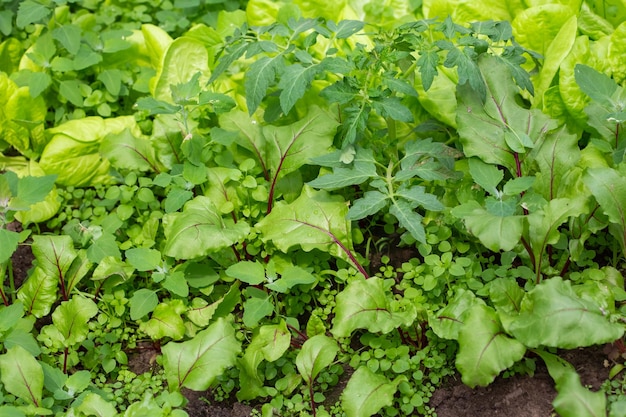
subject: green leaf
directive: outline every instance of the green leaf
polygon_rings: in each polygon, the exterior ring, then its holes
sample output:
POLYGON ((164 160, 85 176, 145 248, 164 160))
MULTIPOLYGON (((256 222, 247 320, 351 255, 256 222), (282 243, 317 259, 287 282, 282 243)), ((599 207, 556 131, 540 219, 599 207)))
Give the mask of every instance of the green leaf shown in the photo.
POLYGON ((100 63, 103 59, 102 55, 95 52, 87 45, 81 43, 79 50, 76 55, 73 62, 73 66, 75 71, 80 71, 100 63))
POLYGON ((476 298, 473 292, 458 287, 454 298, 449 301, 447 306, 433 314, 429 314, 428 322, 434 332, 440 337, 447 339, 458 340, 459 333, 467 316, 467 313, 472 306, 485 304, 482 300, 476 298))
POLYGON ((129 301, 130 307, 130 316, 132 320, 139 320, 154 310, 159 302, 158 297, 155 291, 144 288, 134 291, 133 295, 129 301))
POLYGON ((281 273, 281 277, 278 279, 266 285, 266 288, 282 293, 286 293, 289 290, 297 285, 306 285, 315 283, 317 279, 314 275, 302 268, 294 265, 288 265, 281 273))
POLYGON ((46 272, 41 267, 36 267, 18 291, 18 298, 24 305, 26 312, 33 315, 38 318, 45 316, 49 313, 52 306, 57 300, 57 292, 59 281, 57 277, 46 272))
POLYGON ((335 316, 333 320, 332 334, 336 337, 349 337, 355 329, 366 329, 373 333, 387 333, 401 326, 409 326, 416 318, 416 310, 412 304, 402 307, 392 303, 390 295, 385 289, 383 280, 377 277, 352 281, 345 289, 336 296, 335 316))
POLYGON ((439 54, 435 51, 419 51, 420 56, 417 61, 421 77, 422 84, 425 91, 428 91, 432 85, 434 79, 438 72, 437 68, 439 64, 439 54))
POLYGON ((179 340, 183 338, 186 330, 185 323, 181 316, 187 309, 180 299, 176 299, 158 304, 152 313, 150 320, 146 322, 141 323, 140 329, 147 334, 154 340, 159 340, 167 337, 175 340, 179 340))
POLYGON ((264 242, 272 241, 275 246, 284 253, 288 253, 291 247, 300 246, 305 252, 318 249, 346 259, 347 254, 345 250, 349 250, 351 246, 351 223, 345 219, 349 208, 341 197, 331 195, 324 191, 315 191, 305 186, 302 195, 290 204, 280 203, 275 206, 271 213, 260 221, 256 227, 261 233, 261 238, 264 242), (339 247, 340 242, 345 248, 339 247))
POLYGON ((244 85, 246 93, 246 101, 249 114, 252 115, 257 109, 266 95, 268 88, 274 81, 279 72, 281 72, 284 61, 283 54, 279 54, 273 57, 263 57, 254 62, 247 71, 244 85))
POLYGON ((555 382, 557 391, 557 395, 553 402, 553 406, 560 416, 565 417, 606 417, 606 395, 603 391, 593 392, 582 386, 579 375, 571 364, 556 355, 540 350, 534 351, 542 358, 546 365, 551 376, 555 382))
POLYGON ((19 179, 17 196, 12 201, 11 199, 10 208, 14 204, 27 208, 34 204, 45 200, 46 196, 53 190, 54 184, 57 177, 56 175, 49 175, 45 176, 26 176, 19 179))
POLYGON ((17 27, 21 29, 32 23, 36 23, 40 21, 46 17, 50 14, 51 10, 45 6, 35 1, 31 0, 26 0, 19 3, 16 22, 17 27))
POLYGON ((156 270, 161 264, 161 253, 157 250, 146 248, 133 248, 126 251, 125 254, 127 260, 137 271, 149 271, 156 270))
POLYGON ((406 229, 415 240, 422 243, 426 243, 426 237, 424 228, 422 222, 423 216, 416 212, 414 205, 405 200, 398 199, 392 202, 389 211, 398 221, 401 226, 406 229))
POLYGON ((161 167, 157 160, 155 151, 150 140, 135 137, 128 128, 121 132, 117 133, 112 133, 104 137, 101 143, 100 150, 101 154, 109 160, 113 166, 119 169, 133 169, 143 171, 153 171, 157 173, 161 172, 161 167))
POLYGON ((77 80, 62 80, 59 84, 59 92, 62 96, 68 100, 75 106, 79 107, 83 107, 83 97, 80 88, 81 83, 77 80))
POLYGON ((17 249, 20 239, 20 235, 19 233, 2 228, 0 228, 0 264, 2 264, 9 260, 17 249))
POLYGON ((347 216, 348 220, 359 220, 372 215, 382 210, 387 204, 388 196, 378 191, 374 190, 365 192, 362 198, 355 200, 349 210, 347 216))
POLYGON ((230 218, 222 218, 221 212, 217 209, 209 198, 203 196, 199 196, 186 203, 182 212, 166 214, 163 219, 166 239, 164 254, 179 259, 190 259, 207 255, 212 252, 226 248, 239 242, 248 235, 250 228, 246 222, 241 220, 236 223, 230 218))
POLYGON ((19 346, 15 346, 8 349, 6 353, 0 356, 0 378, 6 391, 27 402, 39 407, 42 399, 44 376, 42 367, 34 357, 24 349, 19 346))
POLYGON ((512 250, 520 241, 524 228, 524 216, 511 216, 503 217, 492 214, 486 210, 474 201, 454 208, 451 212, 454 216, 464 219, 466 225, 470 232, 480 239, 481 243, 490 250, 495 251, 501 250, 506 251, 512 250))
POLYGON ((80 404, 77 408, 80 412, 88 416, 109 417, 114 417, 118 415, 114 405, 110 402, 104 399, 98 394, 91 392, 82 398, 82 402, 80 404))
MULTIPOLYGON (((376 162, 372 150, 366 149, 358 148, 355 155, 350 168, 344 167, 344 163, 334 168, 333 173, 320 176, 314 180, 307 183, 311 187, 330 190, 342 188, 352 185, 356 185, 361 184, 371 178, 377 177, 376 162)), ((315 158, 312 162, 316 162, 315 158)))
MULTIPOLYGON (((342 39, 347 38, 353 35, 363 29, 365 23, 359 20, 341 20, 337 25, 334 30, 335 32, 334 37, 337 39, 342 39)), ((331 27, 329 21, 329 30, 331 27)))
POLYGON ((372 105, 376 111, 380 113, 384 117, 389 117, 395 120, 409 123, 413 121, 413 113, 402 103, 400 98, 396 97, 387 97, 372 102, 372 105))
POLYGON ((303 345, 295 360, 298 370, 308 385, 312 385, 315 380, 321 371, 333 363, 340 349, 336 341, 325 335, 321 334, 309 338, 303 345))
POLYGON ((611 322, 600 306, 595 301, 577 296, 569 281, 563 281, 559 276, 542 282, 528 293, 522 302, 520 313, 516 318, 507 325, 507 331, 524 344, 529 347, 547 346, 568 349, 612 342, 623 335, 624 329, 621 324, 611 322))
POLYGON ((71 347, 76 345, 83 341, 90 330, 88 326, 88 321, 98 313, 98 307, 93 301, 82 296, 73 296, 69 301, 64 301, 55 310, 52 314, 52 319, 56 329, 60 332, 63 337, 63 341, 66 347, 71 347))
POLYGON ((284 114, 288 114, 298 100, 303 97, 306 91, 317 74, 324 69, 319 65, 313 65, 305 67, 297 63, 286 67, 284 71, 281 75, 278 87, 281 91, 279 98, 281 108, 284 114))
POLYGON ((615 170, 610 168, 589 168, 585 173, 583 177, 584 182, 596 199, 602 210, 608 217, 610 222, 617 226, 618 231, 616 235, 622 246, 622 250, 626 253, 626 178, 615 170))
POLYGON ((74 248, 74 244, 71 237, 67 235, 48 235, 44 236, 33 236, 32 252, 37 260, 37 266, 50 276, 55 278, 60 283, 65 281, 65 276, 71 265, 78 255, 74 248))
POLYGON ((175 271, 168 274, 162 284, 164 288, 174 295, 179 297, 186 298, 189 294, 189 287, 185 277, 184 273, 180 271, 175 271))
POLYGON ((101 81, 104 85, 106 89, 110 94, 117 97, 120 93, 122 85, 122 71, 115 69, 108 69, 103 71, 98 75, 97 79, 101 81))
POLYGON ((66 50, 71 54, 74 55, 78 53, 81 43, 81 28, 75 25, 71 24, 66 24, 57 28, 52 31, 52 37, 61 43, 66 50))
POLYGON ((264 295, 259 294, 257 297, 256 295, 247 299, 243 304, 244 313, 243 316, 243 321, 246 327, 251 328, 256 327, 260 320, 271 315, 274 312, 275 308, 270 294, 264 295))
POLYGON ((243 282, 253 285, 258 285, 266 281, 265 270, 264 266, 258 261, 243 261, 232 265, 225 270, 226 274, 231 277, 238 279, 243 282))
POLYGON ((52 79, 50 75, 46 73, 40 72, 34 72, 30 74, 28 84, 29 90, 31 97, 35 98, 40 96, 42 92, 46 90, 52 83, 52 79))
POLYGON ((483 386, 490 384, 501 371, 510 367, 524 356, 526 348, 522 343, 507 336, 503 330, 496 313, 492 308, 485 305, 474 305, 469 310, 459 333, 459 349, 456 360, 456 365, 465 384, 473 388, 478 385, 483 386))
POLYGON ((169 342, 162 349, 165 372, 170 389, 177 390, 184 387, 199 391, 206 390, 217 377, 221 375, 226 368, 235 365, 237 356, 241 350, 241 343, 237 341, 232 323, 221 318, 206 329, 198 332, 192 340, 180 343, 169 342))
POLYGON ((479 66, 487 86, 487 100, 483 101, 483 96, 468 87, 459 86, 457 93, 458 104, 457 121, 460 138, 465 155, 469 157, 476 156, 489 164, 504 166, 517 177, 517 167, 514 156, 514 152, 520 152, 530 145, 528 138, 535 144, 556 127, 556 122, 537 109, 529 110, 521 106, 516 99, 519 94, 519 90, 512 80, 508 68, 495 57, 484 56, 479 59, 479 66), (511 148, 511 143, 516 149, 511 148))
POLYGON ((397 379, 392 382, 382 375, 376 374, 366 367, 361 365, 352 375, 341 395, 341 403, 345 411, 347 417, 369 417, 379 412, 383 407, 392 405, 394 395, 401 380, 397 379))
POLYGON ((614 105, 612 96, 618 88, 617 84, 613 79, 591 67, 583 64, 577 64, 574 68, 574 74, 576 82, 584 93, 594 100, 600 103, 611 107, 614 105))

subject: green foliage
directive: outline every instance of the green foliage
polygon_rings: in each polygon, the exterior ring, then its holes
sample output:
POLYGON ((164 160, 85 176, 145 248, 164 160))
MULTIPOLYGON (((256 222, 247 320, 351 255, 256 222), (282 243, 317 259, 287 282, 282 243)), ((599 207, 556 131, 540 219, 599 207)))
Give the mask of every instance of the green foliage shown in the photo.
POLYGON ((447 1, 335 3, 257 0, 126 2, 57 2, 0 0, 0 191, 0 270, 3 305, 0 309, 0 414, 19 415, 185 416, 183 390, 209 391, 214 401, 229 399, 259 404, 257 415, 434 415, 428 403, 436 387, 456 371, 468 386, 489 385, 497 376, 530 369, 529 351, 545 360, 558 392, 553 407, 563 416, 609 412, 618 416, 624 404, 583 388, 575 371, 551 351, 620 341, 624 336, 623 258, 626 252, 624 138, 623 8, 586 1, 575 8, 560 4, 517 4, 509 8, 486 0, 470 5, 447 1), (16 279, 11 259, 21 245, 31 247, 35 262, 24 278, 16 279), (152 352, 151 370, 141 374, 132 373, 133 352, 152 352))

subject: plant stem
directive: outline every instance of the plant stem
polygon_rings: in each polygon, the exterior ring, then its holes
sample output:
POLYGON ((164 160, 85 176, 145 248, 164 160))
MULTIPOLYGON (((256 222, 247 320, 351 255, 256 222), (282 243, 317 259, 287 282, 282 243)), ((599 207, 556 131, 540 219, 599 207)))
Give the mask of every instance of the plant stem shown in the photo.
POLYGON ((2 299, 5 306, 9 306, 10 304, 3 289, 3 287, 4 286, 0 285, 0 295, 2 299))
POLYGON ((309 386, 310 400, 313 417, 316 417, 316 404, 314 398, 313 381, 311 380, 313 379, 309 380, 309 386))
POLYGON ((9 277, 9 281, 11 297, 12 302, 16 302, 16 292, 14 276, 13 268, 12 263, 12 259, 8 260, 7 268, 9 277))
POLYGON ((69 348, 67 347, 65 347, 64 352, 63 369, 63 373, 66 374, 67 374, 67 364, 69 353, 69 348))

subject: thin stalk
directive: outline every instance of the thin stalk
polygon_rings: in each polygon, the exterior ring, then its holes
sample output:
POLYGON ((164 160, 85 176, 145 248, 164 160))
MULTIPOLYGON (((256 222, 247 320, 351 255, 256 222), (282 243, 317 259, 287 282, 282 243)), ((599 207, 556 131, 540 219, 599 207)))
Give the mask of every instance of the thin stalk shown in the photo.
POLYGON ((312 412, 313 417, 316 417, 316 404, 314 398, 313 382, 311 378, 309 381, 309 386, 310 400, 312 412))
POLYGON ((15 286, 14 273, 11 259, 9 259, 8 262, 7 266, 8 272, 11 297, 12 302, 16 302, 16 290, 15 286))
POLYGON ((69 348, 67 347, 65 347, 64 352, 63 369, 63 373, 66 374, 67 374, 67 365, 69 353, 69 348))
POLYGON ((5 306, 9 306, 10 304, 7 298, 2 285, 0 285, 0 295, 5 306))

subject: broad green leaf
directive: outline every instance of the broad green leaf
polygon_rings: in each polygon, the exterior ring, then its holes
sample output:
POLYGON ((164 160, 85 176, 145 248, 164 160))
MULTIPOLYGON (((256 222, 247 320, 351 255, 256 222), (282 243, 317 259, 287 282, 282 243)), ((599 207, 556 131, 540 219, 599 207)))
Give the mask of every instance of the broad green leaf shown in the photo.
POLYGON ((118 415, 114 405, 110 402, 106 400, 98 394, 90 392, 82 398, 82 402, 80 404, 77 408, 80 412, 88 416, 109 417, 114 417, 118 415))
POLYGON ((592 99, 607 106, 613 106, 613 95, 618 88, 617 83, 611 78, 605 74, 587 65, 581 64, 577 64, 574 68, 574 74, 576 82, 582 91, 592 99))
POLYGON ((577 190, 570 186, 568 186, 566 173, 570 172, 580 159, 581 153, 578 143, 578 136, 568 133, 567 128, 563 128, 547 134, 534 150, 531 156, 536 162, 539 168, 541 174, 537 176, 538 180, 536 185, 534 185, 534 189, 540 192, 548 200, 565 197, 575 197, 577 190))
POLYGON ((16 407, 10 406, 5 406, 0 406, 0 414, 4 417, 26 417, 26 414, 21 410, 16 407))
POLYGON ((335 39, 342 39, 347 38, 353 35, 363 29, 365 23, 359 20, 341 20, 337 25, 334 35, 335 39))
POLYGON ((81 42, 81 27, 71 24, 65 24, 57 28, 52 31, 52 37, 61 43, 68 52, 73 55, 77 54, 79 50, 81 42))
POLYGON ((586 212, 587 209, 584 196, 583 197, 572 199, 553 199, 541 210, 526 216, 528 222, 529 228, 530 245, 535 256, 536 266, 536 272, 538 272, 542 256, 548 245, 552 245, 558 242, 560 234, 559 227, 571 217, 576 217, 586 212))
POLYGON ((505 183, 502 190, 503 194, 507 196, 512 196, 519 195, 527 191, 535 182, 535 177, 518 177, 510 180, 505 183))
POLYGON ((477 305, 483 305, 482 300, 476 298, 473 292, 460 288, 458 288, 453 299, 449 301, 447 306, 433 314, 429 314, 428 321, 430 326, 437 336, 448 339, 458 340, 460 330, 462 327, 467 316, 467 313, 472 306, 477 305))
POLYGON ((178 259, 190 259, 207 255, 212 252, 226 248, 242 240, 249 234, 250 226, 244 221, 234 222, 232 218, 223 218, 221 212, 217 209, 209 198, 203 196, 199 196, 186 203, 182 212, 166 214, 163 219, 166 242, 163 253, 178 259))
POLYGON ((147 334, 154 340, 159 340, 167 337, 175 340, 179 340, 183 338, 185 334, 185 324, 181 316, 187 309, 180 299, 176 299, 158 304, 152 313, 151 318, 146 322, 141 323, 140 329, 147 334))
POLYGON ((254 296, 247 299, 243 304, 243 321, 246 327, 253 328, 265 317, 267 317, 274 313, 275 308, 270 294, 260 296, 254 296))
POLYGON ((231 323, 221 318, 206 329, 198 332, 192 340, 180 343, 169 342, 162 349, 165 372, 170 389, 177 390, 184 387, 199 391, 206 390, 217 377, 221 375, 226 368, 235 365, 237 356, 241 350, 240 342, 236 340, 234 328, 231 323))
POLYGON ((459 333, 459 348, 456 360, 456 366, 461 374, 464 383, 473 388, 478 385, 485 386, 491 383, 500 372, 510 367, 524 356, 526 348, 522 343, 507 336, 504 332, 496 313, 492 308, 485 305, 474 305, 469 310, 459 333))
POLYGON ((128 128, 123 131, 107 135, 102 141, 100 147, 101 154, 108 159, 115 168, 122 169, 131 169, 143 171, 151 171, 159 173, 162 168, 156 157, 155 151, 150 140, 135 137, 128 128))
POLYGON ((626 178, 616 171, 610 168, 590 168, 585 173, 583 177, 584 182, 596 199, 602 210, 608 217, 610 222, 616 225, 618 231, 616 235, 622 246, 623 251, 626 253, 626 178))
POLYGON ((366 329, 373 333, 388 333, 399 327, 412 325, 417 313, 414 305, 399 306, 392 302, 389 292, 385 290, 383 280, 377 277, 372 277, 368 279, 361 279, 353 281, 342 291, 336 297, 335 315, 331 332, 336 337, 349 337, 355 329, 366 329))
POLYGON ((176 187, 172 187, 168 193, 164 201, 164 207, 165 213, 171 213, 179 210, 188 201, 194 196, 192 191, 176 187))
POLYGON ((52 79, 50 75, 46 73, 38 72, 33 72, 30 76, 28 86, 31 97, 36 98, 40 96, 42 92, 46 90, 52 83, 52 79))
POLYGON ((37 260, 37 266, 43 270, 47 274, 55 278, 60 283, 65 283, 65 275, 68 271, 72 263, 77 256, 77 252, 74 248, 74 244, 71 237, 67 235, 48 235, 44 236, 33 236, 32 252, 37 260))
POLYGON ((127 262, 139 271, 148 271, 157 270, 161 264, 161 253, 157 250, 146 248, 131 248, 126 251, 125 254, 127 262))
POLYGON ((263 385, 265 379, 263 374, 257 370, 259 366, 264 360, 271 362, 276 361, 286 352, 290 345, 291 336, 284 321, 276 325, 265 325, 260 327, 252 338, 241 360, 240 389, 236 395, 239 400, 253 399, 259 396, 266 396, 267 392, 263 385))
POLYGON ((182 271, 173 271, 175 272, 168 273, 165 279, 162 283, 163 287, 169 291, 172 295, 177 296, 182 298, 186 298, 189 294, 189 286, 182 271))
POLYGON ((471 233, 478 237, 484 246, 493 251, 497 251, 501 250, 506 251, 512 250, 520 241, 524 228, 524 216, 513 216, 501 217, 490 213, 479 205, 476 201, 455 207, 452 211, 452 215, 464 219, 467 227, 471 233))
POLYGON ((435 195, 426 192, 426 187, 414 185, 409 188, 404 184, 396 191, 395 195, 408 201, 413 208, 420 207, 426 210, 435 211, 440 211, 444 209, 444 205, 439 201, 435 195))
POLYGON ((34 357, 24 349, 19 346, 15 346, 6 350, 8 351, 0 356, 0 378, 6 391, 27 402, 39 407, 42 399, 44 376, 42 367, 34 357))
POLYGON ((110 233, 104 233, 93 242, 86 251, 88 260, 99 265, 100 266, 101 261, 108 257, 119 259, 121 259, 121 253, 119 249, 118 243, 114 235, 110 233))
POLYGON ((134 292, 133 295, 129 301, 130 307, 130 316, 132 320, 138 320, 154 310, 158 304, 159 301, 155 291, 146 288, 142 288, 134 292))
POLYGON ((210 304, 204 299, 199 297, 195 297, 192 301, 191 305, 189 309, 186 313, 187 317, 197 326, 201 328, 207 327, 217 308, 222 301, 222 298, 210 304))
POLYGON ((16 198, 11 200, 10 205, 17 204, 27 208, 36 203, 43 201, 46 197, 53 189, 56 178, 56 175, 49 175, 45 176, 25 176, 20 178, 18 184, 18 192, 16 198))
POLYGON ((211 74, 208 65, 209 58, 207 49, 205 45, 197 40, 190 37, 180 37, 169 43, 167 34, 158 34, 157 38, 153 38, 155 44, 160 43, 154 52, 158 55, 162 50, 165 43, 168 43, 157 74, 154 82, 151 86, 152 95, 155 99, 173 103, 171 86, 186 83, 198 73, 202 74, 200 82, 206 82, 211 74))
POLYGON ((315 276, 306 270, 298 266, 292 265, 288 265, 281 273, 281 277, 274 281, 264 286, 269 289, 282 293, 285 293, 297 285, 306 285, 315 283, 318 280, 315 276))
POLYGON ((413 114, 402 102, 400 98, 396 97, 386 97, 372 102, 372 107, 384 117, 388 117, 395 120, 409 123, 413 121, 413 114))
POLYGON ((325 191, 315 191, 310 188, 305 187, 301 196, 290 204, 280 203, 275 206, 271 213, 259 222, 256 227, 261 233, 262 241, 272 241, 275 246, 284 253, 288 253, 291 247, 299 246, 306 251, 318 249, 346 259, 347 255, 346 251, 351 249, 351 223, 345 219, 349 208, 341 197, 331 195, 325 191), (339 246, 340 242, 343 248, 339 246))
MULTIPOLYGON (((537 143, 545 134, 556 127, 556 123, 538 110, 529 110, 521 106, 516 99, 519 94, 518 88, 512 81, 510 72, 507 67, 496 58, 484 56, 479 61, 479 65, 487 86, 487 98, 485 102, 477 92, 466 87, 460 86, 457 93, 459 105, 457 113, 457 123, 461 141, 465 155, 469 157, 476 156, 489 164, 505 166, 513 175, 518 171, 514 156, 515 151, 509 146, 505 137, 507 134, 517 138, 529 138, 533 143, 537 143)), ((526 139, 520 142, 520 146, 527 146, 526 139)))
POLYGON ((12 257, 13 253, 17 250, 18 244, 20 240, 20 235, 19 233, 2 228, 0 228, 0 264, 4 263, 12 257))
POLYGON ((39 155, 47 143, 48 139, 44 130, 44 123, 46 115, 46 105, 42 97, 32 97, 28 87, 20 87, 12 94, 7 98, 4 107, 3 128, 3 140, 9 143, 22 153, 39 155))
POLYGON ((4 333, 13 327, 19 319, 23 317, 24 313, 24 307, 21 302, 17 302, 8 306, 4 306, 0 307, 0 333, 4 333))
POLYGON ((385 376, 375 373, 365 366, 361 366, 352 375, 341 395, 341 403, 345 412, 347 417, 368 417, 373 415, 380 411, 383 407, 392 405, 398 384, 402 381, 398 378, 392 382, 388 380, 385 376))
POLYGON ((85 250, 80 250, 71 265, 64 277, 65 281, 65 291, 68 296, 78 284, 89 272, 93 264, 88 258, 85 250))
POLYGON ((264 266, 258 261, 253 262, 251 261, 243 261, 232 265, 226 269, 225 273, 229 276, 251 285, 258 285, 266 281, 265 270, 264 266))
POLYGON ((35 267, 33 271, 25 282, 18 291, 18 298, 24 305, 26 312, 40 318, 48 314, 52 306, 57 300, 57 292, 59 281, 57 277, 48 273, 43 269, 39 267, 35 267))
POLYGON ((612 322, 595 301, 577 296, 569 281, 563 281, 559 276, 551 279, 546 279, 528 293, 522 302, 519 315, 507 325, 507 331, 524 344, 529 347, 547 346, 568 349, 612 342, 624 335, 624 328, 621 324, 612 322))
POLYGON ((333 363, 340 349, 336 341, 325 335, 321 334, 309 338, 303 345, 295 360, 298 370, 308 385, 312 385, 315 380, 321 371, 333 363))
POLYGON ((54 324, 58 331, 62 334, 64 343, 66 347, 71 347, 77 345, 85 339, 89 331, 88 321, 98 313, 98 306, 91 300, 82 296, 73 296, 69 301, 62 302, 55 310, 52 314, 52 319, 54 324))
POLYGON ((103 58, 101 54, 97 53, 92 49, 87 44, 81 43, 73 61, 74 70, 79 71, 83 70, 87 68, 95 65, 101 62, 103 58))
POLYGON ((553 406, 560 416, 565 417, 606 417, 606 395, 603 391, 593 392, 581 384, 580 378, 573 366, 561 358, 553 354, 540 350, 535 351, 544 361, 552 378, 554 379, 556 385, 557 395, 553 402, 553 406))

